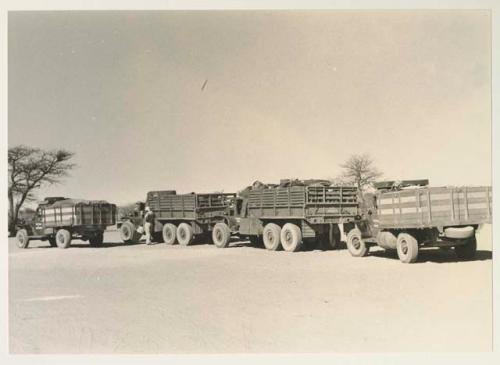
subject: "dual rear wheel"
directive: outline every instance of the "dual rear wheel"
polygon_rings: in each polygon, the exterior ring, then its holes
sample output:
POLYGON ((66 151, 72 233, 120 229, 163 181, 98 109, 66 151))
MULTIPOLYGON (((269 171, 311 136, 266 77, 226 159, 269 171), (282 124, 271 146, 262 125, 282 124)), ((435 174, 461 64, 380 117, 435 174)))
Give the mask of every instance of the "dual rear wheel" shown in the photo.
POLYGON ((185 246, 189 245, 193 242, 194 236, 194 232, 192 226, 186 223, 181 223, 177 226, 171 223, 167 223, 163 225, 162 234, 163 239, 164 243, 168 245, 172 245, 178 243, 185 246))
POLYGON ((292 223, 286 223, 281 227, 274 223, 268 223, 264 228, 262 237, 265 248, 271 251, 276 251, 282 249, 288 252, 295 252, 300 250, 303 244, 303 239, 300 227, 292 223))

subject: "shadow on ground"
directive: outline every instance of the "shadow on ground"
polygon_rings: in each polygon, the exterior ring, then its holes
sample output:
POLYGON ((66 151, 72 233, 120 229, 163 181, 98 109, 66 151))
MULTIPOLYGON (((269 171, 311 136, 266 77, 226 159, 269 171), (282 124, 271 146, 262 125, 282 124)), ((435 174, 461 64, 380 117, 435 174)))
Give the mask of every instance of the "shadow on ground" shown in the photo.
MULTIPOLYGON (((464 262, 463 260, 459 260, 456 255, 453 249, 446 250, 438 249, 426 249, 419 251, 417 262, 415 264, 430 262, 437 263, 443 263, 464 262)), ((388 250, 386 251, 382 250, 380 251, 369 252, 369 256, 393 260, 399 260, 396 250, 388 250)), ((492 259, 492 251, 484 250, 478 250, 474 259, 468 261, 486 261, 492 259)))
MULTIPOLYGON (((81 241, 75 243, 71 242, 70 248, 108 248, 124 246, 132 246, 144 244, 144 242, 133 243, 113 242, 104 242, 99 246, 92 246, 88 243, 81 241)), ((60 249, 57 247, 52 247, 47 241, 46 245, 45 243, 41 243, 41 245, 31 246, 29 246, 25 249, 60 249)))

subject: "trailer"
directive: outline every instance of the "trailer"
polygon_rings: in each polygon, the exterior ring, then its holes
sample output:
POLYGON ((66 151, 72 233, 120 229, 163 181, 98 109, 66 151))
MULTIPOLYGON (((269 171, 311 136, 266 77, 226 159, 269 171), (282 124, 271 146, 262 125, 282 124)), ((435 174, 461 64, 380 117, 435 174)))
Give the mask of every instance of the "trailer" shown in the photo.
POLYGON ((400 183, 398 187, 388 188, 389 184, 380 183, 378 191, 366 201, 363 217, 347 234, 347 246, 352 256, 364 256, 368 253, 370 246, 377 245, 387 250, 396 250, 399 258, 404 263, 414 263, 418 257, 419 250, 431 247, 453 248, 459 260, 469 260, 474 258, 477 249, 476 232, 480 224, 491 223, 492 209, 492 192, 491 187, 482 186, 476 187, 437 187, 419 186, 407 187, 400 183))
MULTIPOLYGON (((237 220, 237 233, 241 238, 246 237, 253 243, 258 243, 261 239, 266 249, 273 251, 283 249, 290 252, 299 251, 305 241, 315 241, 325 243, 331 248, 336 248, 340 241, 340 230, 339 225, 348 224, 359 218, 359 214, 357 198, 357 188, 350 186, 331 186, 329 182, 323 180, 295 181, 288 181, 284 180, 278 185, 266 185, 258 183, 238 194, 235 212, 237 220)), ((227 247, 231 229, 222 222, 214 227, 212 240, 217 247, 227 247)))
POLYGON ((100 200, 88 200, 70 199, 62 197, 48 197, 38 205, 34 218, 28 221, 24 222, 16 234, 18 247, 23 248, 27 248, 29 244, 30 240, 37 240, 48 241, 52 247, 67 248, 69 247, 73 238, 77 238, 89 242, 91 246, 100 246, 103 241, 103 234, 106 228, 116 223, 116 205, 100 200))
MULTIPOLYGON (((236 200, 236 193, 200 193, 178 194, 173 190, 165 190, 161 191, 148 191, 145 203, 155 214, 154 237, 170 245, 177 243, 184 245, 190 245, 197 237, 211 239, 213 228, 219 223, 224 223, 233 233, 237 228, 234 211, 236 200)), ((142 219, 131 220, 121 225, 122 238, 137 240, 137 234, 132 232, 137 232, 138 227, 142 226, 142 219)))

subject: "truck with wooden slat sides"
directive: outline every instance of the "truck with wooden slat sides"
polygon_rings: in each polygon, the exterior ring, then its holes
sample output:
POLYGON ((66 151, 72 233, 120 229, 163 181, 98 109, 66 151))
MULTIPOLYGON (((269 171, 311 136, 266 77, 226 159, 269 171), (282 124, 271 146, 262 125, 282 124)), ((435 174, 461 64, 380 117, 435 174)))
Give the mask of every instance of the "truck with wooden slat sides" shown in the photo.
MULTIPOLYGON (((238 224, 237 234, 241 237, 248 237, 252 243, 256 243, 261 239, 266 249, 274 251, 282 249, 291 252, 299 251, 305 241, 319 241, 326 244, 331 248, 336 248, 340 241, 340 233, 339 224, 347 224, 359 218, 359 214, 356 188, 349 186, 332 186, 328 181, 320 180, 299 181, 282 180, 279 185, 273 185, 255 184, 243 191, 238 195, 236 211, 238 224)), ((214 227, 212 240, 217 247, 228 247, 230 230, 223 221, 214 227)))
POLYGON ((476 244, 476 231, 481 224, 491 223, 492 211, 492 192, 491 187, 429 187, 426 180, 419 181, 401 182, 396 186, 391 182, 382 182, 375 185, 378 190, 374 195, 367 198, 363 219, 357 222, 347 235, 347 246, 352 256, 365 256, 368 252, 370 246, 377 245, 387 250, 396 250, 400 260, 405 263, 414 263, 417 259, 419 250, 430 247, 454 248, 455 253, 460 260, 469 260, 474 258, 477 249, 476 244))
POLYGON ((89 241, 91 246, 100 246, 103 242, 103 234, 106 228, 116 223, 116 206, 105 201, 99 200, 88 200, 70 199, 62 197, 48 197, 38 205, 35 215, 33 219, 23 223, 16 235, 17 243, 20 248, 27 248, 30 240, 37 240, 48 241, 52 247, 67 248, 69 247, 73 238, 89 241))
MULTIPOLYGON (((184 245, 190 245, 197 238, 210 238, 213 229, 217 223, 225 223, 233 233, 236 228, 236 223, 234 211, 236 202, 236 193, 202 193, 178 194, 173 190, 165 190, 163 191, 148 191, 145 203, 155 214, 154 235, 155 241, 162 241, 170 245, 177 243, 184 245)), ((120 224, 120 232, 124 242, 138 241, 137 228, 142 225, 141 219, 130 219, 120 224)))

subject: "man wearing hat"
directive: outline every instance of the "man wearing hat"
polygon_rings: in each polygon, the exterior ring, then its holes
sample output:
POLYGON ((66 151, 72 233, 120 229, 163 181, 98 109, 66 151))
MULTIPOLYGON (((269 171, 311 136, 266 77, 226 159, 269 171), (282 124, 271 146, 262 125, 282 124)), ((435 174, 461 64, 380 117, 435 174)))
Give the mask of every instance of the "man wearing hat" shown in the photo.
POLYGON ((146 206, 145 210, 144 221, 144 232, 146 236, 146 243, 147 245, 151 245, 152 243, 151 239, 153 226, 155 217, 153 212, 152 211, 149 206, 146 206))

